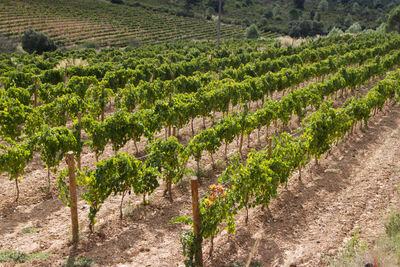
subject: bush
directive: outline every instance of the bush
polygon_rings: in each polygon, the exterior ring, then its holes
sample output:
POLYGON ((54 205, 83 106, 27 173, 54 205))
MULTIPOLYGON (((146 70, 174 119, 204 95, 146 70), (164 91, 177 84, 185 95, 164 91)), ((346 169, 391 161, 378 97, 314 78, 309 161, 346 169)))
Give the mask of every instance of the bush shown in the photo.
POLYGON ((11 40, 5 37, 1 36, 0 37, 0 53, 12 53, 16 51, 17 47, 17 45, 11 40))
POLYGON ((111 3, 116 4, 124 4, 123 0, 111 0, 111 3))
POLYGON ((329 4, 327 0, 321 0, 319 4, 318 5, 318 9, 322 11, 327 11, 329 6, 329 4))
POLYGON ((361 25, 358 22, 354 23, 354 24, 350 26, 346 32, 347 33, 354 33, 352 34, 360 33, 362 30, 361 25))
POLYGON ((258 29, 256 25, 252 24, 251 26, 246 29, 246 38, 251 39, 256 39, 260 37, 260 34, 258 29))
POLYGON ((295 38, 302 37, 313 36, 324 33, 323 29, 324 27, 323 23, 315 21, 308 20, 304 20, 302 21, 293 21, 289 22, 288 27, 288 32, 290 36, 295 38))
POLYGON ((343 34, 343 31, 341 29, 334 27, 335 28, 331 28, 333 29, 329 32, 328 37, 335 36, 335 35, 339 35, 343 34))
POLYGON ((98 49, 100 48, 100 44, 96 41, 92 40, 88 40, 90 41, 87 41, 82 44, 85 48, 89 48, 98 49))
POLYGON ((41 53, 46 52, 53 51, 57 49, 57 47, 53 41, 48 37, 42 33, 38 33, 31 29, 26 31, 25 31, 22 37, 22 47, 26 52, 31 53, 36 52, 39 54, 43 54, 41 53))
POLYGON ((400 33, 400 6, 391 11, 388 18, 386 30, 389 32, 394 31, 400 33))
POLYGON ((136 38, 133 37, 129 39, 128 42, 128 46, 134 48, 139 48, 140 46, 140 41, 136 38))

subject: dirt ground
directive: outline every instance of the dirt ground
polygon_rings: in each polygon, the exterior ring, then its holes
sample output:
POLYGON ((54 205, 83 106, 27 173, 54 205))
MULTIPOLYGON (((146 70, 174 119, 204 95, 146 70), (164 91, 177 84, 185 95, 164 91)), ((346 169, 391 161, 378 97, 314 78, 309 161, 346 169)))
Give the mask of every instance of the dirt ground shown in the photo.
MULTIPOLYGON (((360 130, 333 149, 327 158, 322 158, 318 167, 311 161, 299 182, 295 173, 286 189, 282 188, 278 199, 273 200, 270 206, 271 214, 258 208, 250 209, 249 224, 245 225, 244 212, 237 215, 236 235, 229 235, 225 230, 215 238, 213 258, 208 258, 209 240, 204 241, 206 266, 222 266, 239 261, 246 262, 253 247, 255 252, 253 258, 266 266, 327 266, 326 257, 337 255, 337 248, 359 228, 361 240, 372 241, 384 233, 382 219, 392 209, 399 206, 398 185, 400 181, 400 106, 388 108, 386 114, 381 113, 371 119, 368 130, 360 130)), ((49 253, 48 260, 33 260, 23 266, 58 266, 64 264, 67 256, 77 256, 93 259, 98 266, 183 266, 182 248, 179 241, 179 234, 185 227, 179 224, 170 224, 170 220, 178 216, 191 214, 191 201, 188 177, 173 188, 174 202, 171 203, 162 196, 164 186, 160 187, 150 198, 150 206, 140 206, 141 197, 132 195, 125 198, 125 218, 120 222, 118 209, 121 197, 115 196, 108 199, 97 216, 96 234, 90 236, 88 226, 88 206, 83 200, 79 201, 79 214, 81 241, 76 251, 70 245, 70 212, 57 197, 54 174, 52 175, 53 189, 50 195, 39 189, 46 186, 47 169, 36 154, 20 184, 21 195, 18 205, 14 203, 15 189, 5 174, 0 177, 0 251, 9 249, 18 250, 28 253, 43 252, 49 253)), ((209 158, 205 155, 202 161, 207 177, 202 180, 200 193, 204 192, 209 184, 214 182, 222 170, 212 171, 209 158)), ((95 160, 92 152, 87 148, 82 159, 82 166, 93 166, 95 160)), ((257 143, 257 132, 251 136, 250 147, 261 148, 257 143)), ((134 143, 129 143, 120 152, 135 152, 134 143)), ((180 131, 183 139, 190 138, 190 126, 180 131)), ((113 154, 109 146, 101 158, 110 158, 113 154)), ((235 140, 229 147, 230 154, 238 149, 235 140)), ((223 147, 215 158, 221 162, 223 158, 223 147)), ((200 129, 202 123, 200 119, 195 122, 196 130, 200 129)), ((265 128, 261 133, 261 141, 266 139, 265 128)), ((143 154, 145 143, 141 143, 138 147, 143 154)), ((66 166, 63 161, 60 170, 66 166)), ((244 147, 247 152, 247 140, 244 147)))

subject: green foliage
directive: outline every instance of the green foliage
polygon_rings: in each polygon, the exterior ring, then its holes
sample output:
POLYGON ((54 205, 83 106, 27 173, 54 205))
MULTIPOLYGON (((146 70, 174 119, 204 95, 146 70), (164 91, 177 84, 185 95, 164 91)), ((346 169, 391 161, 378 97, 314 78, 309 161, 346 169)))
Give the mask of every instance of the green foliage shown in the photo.
POLYGON ((0 251, 0 263, 24 263, 29 261, 33 259, 42 260, 47 260, 47 258, 51 255, 48 253, 41 253, 41 252, 29 254, 20 251, 14 250, 3 250, 5 251, 0 251))
POLYGON ((329 32, 328 37, 330 37, 343 34, 344 32, 340 29, 335 27, 329 32))
POLYGON ((168 184, 175 183, 179 182, 182 178, 186 170, 185 167, 188 159, 184 152, 184 147, 180 144, 176 138, 172 136, 166 141, 159 139, 153 142, 148 148, 148 156, 146 162, 147 166, 150 166, 156 169, 159 173, 163 173, 163 178, 168 184))
POLYGON ((206 0, 205 2, 205 6, 208 7, 213 8, 213 10, 217 13, 218 13, 219 7, 219 1, 222 1, 222 11, 224 10, 225 0, 206 0))
POLYGON ((38 150, 43 161, 48 169, 56 172, 58 164, 64 156, 68 151, 75 151, 77 145, 76 140, 73 134, 70 130, 65 127, 61 127, 52 129, 48 127, 45 127, 42 132, 38 133, 35 137, 38 150))
POLYGON ((353 24, 347 29, 346 33, 351 33, 356 34, 361 32, 362 30, 361 25, 357 22, 353 24))
POLYGON ((386 221, 384 225, 386 234, 390 237, 393 238, 395 238, 399 236, 400 230, 400 213, 396 212, 391 212, 391 213, 386 221))
POLYGON ((128 47, 137 48, 141 47, 140 46, 140 41, 136 38, 133 37, 129 39, 128 42, 128 47))
POLYGON ((395 31, 396 32, 400 33, 400 6, 391 11, 388 18, 387 23, 387 32, 395 31))
POLYGON ((297 38, 299 37, 314 36, 319 34, 320 35, 324 33, 324 25, 320 22, 308 20, 303 20, 299 21, 291 21, 288 25, 289 36, 297 38))
POLYGON ((68 256, 65 260, 65 261, 62 265, 62 266, 69 267, 91 267, 95 265, 95 261, 93 259, 84 257, 76 257, 68 256))
POLYGON ((31 29, 26 31, 25 31, 22 37, 22 48, 29 53, 37 52, 35 53, 40 54, 44 52, 53 51, 57 49, 57 47, 53 41, 48 37, 42 33, 38 33, 31 29))
POLYGON ((7 53, 7 54, 11 53, 16 52, 17 48, 17 44, 11 40, 4 36, 0 36, 0 54, 3 53, 7 53))
POLYGON ((0 97, 0 136, 7 137, 11 138, 15 140, 19 138, 22 133, 22 129, 21 124, 23 124, 26 118, 27 114, 26 114, 29 108, 22 104, 18 99, 5 97, 0 97))
POLYGON ((260 37, 260 34, 258 29, 256 25, 254 24, 253 24, 247 28, 246 31, 246 38, 249 39, 256 39, 260 37))
POLYGON ((318 9, 321 11, 327 11, 329 7, 329 4, 327 0, 321 0, 318 5, 318 9))
POLYGON ((350 13, 349 12, 345 18, 344 22, 344 26, 349 27, 353 24, 353 19, 350 13))
POLYGON ((304 9, 304 6, 305 0, 294 0, 295 7, 299 9, 304 9))

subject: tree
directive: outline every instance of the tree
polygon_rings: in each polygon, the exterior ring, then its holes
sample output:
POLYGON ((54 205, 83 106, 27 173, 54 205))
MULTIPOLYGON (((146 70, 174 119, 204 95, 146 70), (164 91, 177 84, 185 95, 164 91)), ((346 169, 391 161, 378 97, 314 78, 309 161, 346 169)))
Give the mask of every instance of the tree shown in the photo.
POLYGON ((251 25, 251 26, 246 29, 246 38, 251 39, 256 39, 260 37, 259 31, 256 25, 254 24, 251 25))
POLYGON ((111 0, 111 3, 116 4, 124 4, 123 0, 111 0))
POLYGON ((319 4, 318 5, 318 9, 322 11, 327 11, 329 6, 329 4, 327 0, 321 0, 319 4))
POLYGON ((389 32, 395 31, 400 32, 400 6, 391 11, 388 18, 387 24, 386 31, 389 32))
POLYGON ((298 20, 302 15, 302 11, 298 9, 293 9, 289 11, 289 13, 291 20, 298 20))
POLYGON ((353 20, 351 15, 352 14, 348 13, 344 21, 344 25, 347 27, 349 27, 353 24, 353 20))
POLYGON ((29 53, 37 52, 37 54, 41 54, 44 52, 54 51, 58 48, 57 47, 53 41, 48 37, 42 33, 38 33, 32 29, 25 31, 22 37, 22 48, 29 53))
POLYGON ((12 53, 16 51, 17 47, 17 45, 11 40, 3 36, 0 36, 0 53, 12 53))
POLYGON ((335 27, 329 32, 328 37, 329 37, 337 35, 343 34, 343 31, 340 29, 335 27))
POLYGON ((304 9, 304 6, 305 0, 293 0, 296 8, 299 9, 304 9))
POLYGON ((310 12, 310 20, 314 20, 315 16, 315 12, 316 11, 312 10, 310 12))
POLYGON ((292 37, 298 38, 299 37, 314 36, 318 34, 324 34, 323 30, 324 26, 323 23, 315 21, 307 20, 303 20, 305 21, 293 21, 289 22, 288 26, 289 34, 292 37))
MULTIPOLYGON (((219 0, 207 0, 205 4, 208 8, 209 7, 213 8, 215 12, 218 12, 219 10, 219 0)), ((224 7, 225 1, 220 1, 222 2, 221 5, 221 10, 222 12, 224 7)))
POLYGON ((354 33, 352 34, 360 33, 362 30, 361 25, 357 22, 353 24, 348 28, 349 29, 345 32, 348 33, 354 33))

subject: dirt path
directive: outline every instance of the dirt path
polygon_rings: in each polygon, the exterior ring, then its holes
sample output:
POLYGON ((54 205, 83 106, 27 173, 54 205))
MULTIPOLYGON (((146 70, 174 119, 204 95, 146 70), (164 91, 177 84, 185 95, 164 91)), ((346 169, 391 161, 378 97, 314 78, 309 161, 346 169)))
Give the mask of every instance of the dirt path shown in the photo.
POLYGON ((228 258, 232 262, 238 261, 245 262, 258 238, 259 242, 254 258, 266 266, 327 266, 326 258, 337 254, 337 249, 359 228, 361 240, 372 241, 384 233, 383 224, 383 218, 394 208, 399 206, 398 186, 400 181, 400 109, 398 105, 385 115, 379 115, 369 123, 369 129, 365 132, 358 130, 356 135, 351 137, 334 149, 327 159, 321 160, 320 167, 315 167, 313 163, 309 164, 307 174, 304 175, 301 183, 295 175, 289 183, 288 191, 282 188, 279 199, 273 201, 270 207, 273 217, 269 216, 258 208, 252 210, 250 214, 250 221, 248 226, 244 226, 244 214, 240 215, 235 238, 225 233, 216 239, 217 247, 214 259, 220 259, 215 263, 208 261, 209 265, 221 265, 228 258))

